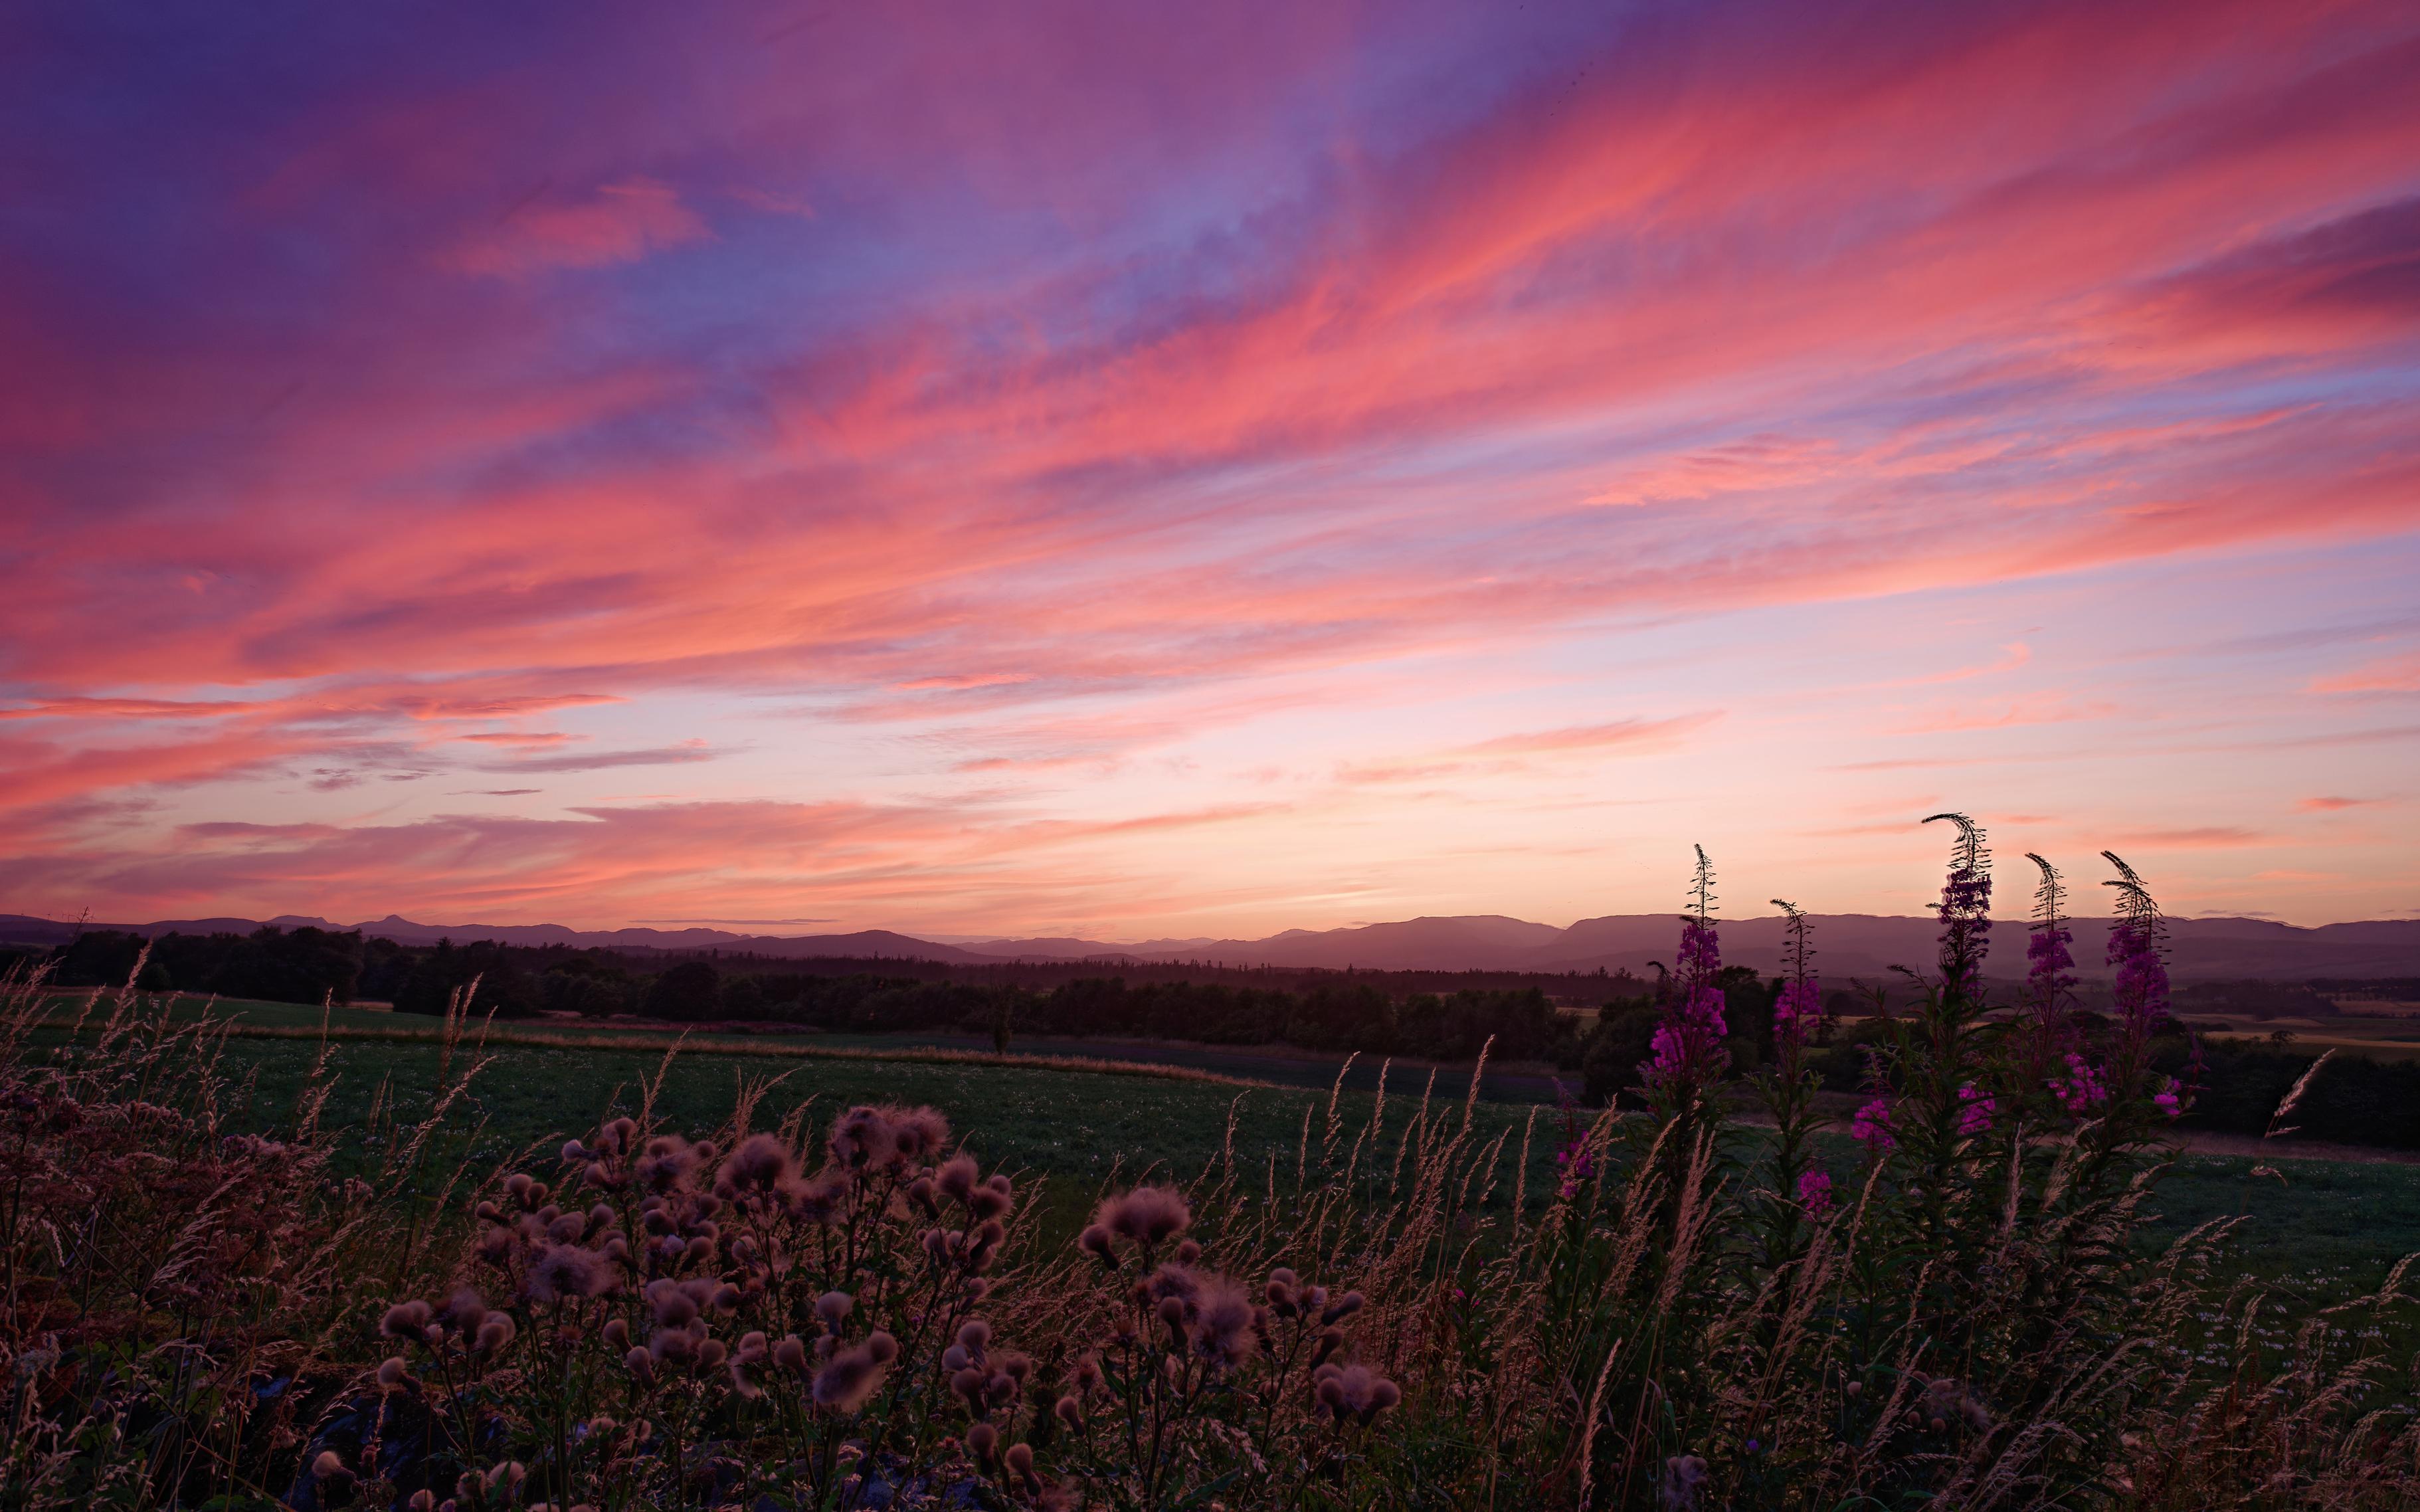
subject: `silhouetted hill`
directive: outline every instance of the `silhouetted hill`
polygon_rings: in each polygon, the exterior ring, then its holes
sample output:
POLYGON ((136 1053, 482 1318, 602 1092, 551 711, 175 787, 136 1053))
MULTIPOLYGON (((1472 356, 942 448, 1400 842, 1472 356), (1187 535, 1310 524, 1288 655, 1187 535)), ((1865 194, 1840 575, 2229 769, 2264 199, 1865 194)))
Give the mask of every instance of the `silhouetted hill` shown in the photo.
MULTIPOLYGON (((967 964, 1007 961, 1217 962, 1231 966, 1404 971, 1650 972, 1654 961, 1670 962, 1678 939, 1677 915, 1660 913, 1586 918, 1565 928, 1497 915, 1431 917, 1328 930, 1292 929, 1257 940, 1157 940, 1129 944, 1065 937, 996 940, 954 946, 885 930, 803 936, 746 935, 712 928, 577 930, 562 926, 427 925, 394 916, 355 926, 288 914, 266 922, 287 928, 309 926, 427 945, 440 939, 660 951, 724 950, 781 959, 889 958, 967 964)), ((2173 972, 2180 980, 2356 978, 2420 975, 2420 920, 2366 921, 2304 927, 2263 920, 2223 918, 2172 920, 2173 972)), ((1931 960, 1938 926, 1929 916, 1812 915, 1817 967, 1828 979, 1880 978, 1895 965, 1921 966, 1931 960)), ((1786 921, 1774 916, 1722 921, 1724 959, 1772 973, 1782 966, 1786 921)), ((250 932, 256 920, 213 918, 85 926, 143 934, 250 932)), ((75 925, 19 915, 0 915, 0 942, 54 944, 70 937, 75 925)), ((1994 928, 1990 975, 2022 975, 2026 926, 2009 919, 1994 928)), ((2087 918, 2076 927, 2079 972, 2099 974, 2103 927, 2087 918)))

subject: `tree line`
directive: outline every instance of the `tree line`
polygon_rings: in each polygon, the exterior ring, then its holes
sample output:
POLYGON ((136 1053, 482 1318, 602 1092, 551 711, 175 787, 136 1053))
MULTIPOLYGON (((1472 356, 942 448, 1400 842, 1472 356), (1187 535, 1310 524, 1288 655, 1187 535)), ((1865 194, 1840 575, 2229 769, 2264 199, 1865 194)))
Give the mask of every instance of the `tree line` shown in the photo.
MULTIPOLYGON (((563 945, 523 946, 487 942, 414 946, 350 932, 265 927, 244 934, 167 934, 148 943, 127 931, 87 931, 62 947, 0 950, 0 964, 47 962, 60 986, 117 985, 143 960, 139 988, 298 1004, 390 1001, 398 1012, 434 1015, 476 982, 472 1012, 508 1020, 561 1011, 599 1018, 627 1014, 678 1022, 778 1022, 839 1033, 935 1033, 1171 1038, 1223 1045, 1283 1044, 1308 1050, 1469 1061, 1492 1035, 1497 1059, 1543 1062, 1577 1072, 1588 1102, 1635 1085, 1664 1008, 1661 985, 1619 973, 1588 980, 1602 1007, 1587 1030, 1539 985, 1453 987, 1461 974, 1215 971, 1226 980, 1189 980, 1163 963, 1101 976, 1099 966, 1065 962, 1023 973, 928 962, 677 959, 563 945)), ((2189 1123, 2214 1130, 2259 1135, 2283 1095, 2317 1058, 2275 1044, 2194 1040, 2172 1020, 2160 1037, 2160 1068, 2203 1087, 2189 1123)), ((2336 1055, 2314 1081, 2294 1119, 2307 1138, 2420 1150, 2420 1064, 2336 1055)), ((1834 990, 1810 1060, 1827 1091, 1854 1092, 1869 1084, 1882 1027, 1857 994, 1834 990)), ((1753 1075, 1772 1059, 1772 1007, 1781 983, 1739 966, 1722 974, 1733 1074, 1753 1075)), ((2285 1012, 2326 1011, 2327 998, 2306 986, 2244 982, 2179 990, 2180 1006, 2229 1009, 2256 1021, 2285 1012)), ((2079 1010, 2088 1036, 2101 1016, 2079 1010)))

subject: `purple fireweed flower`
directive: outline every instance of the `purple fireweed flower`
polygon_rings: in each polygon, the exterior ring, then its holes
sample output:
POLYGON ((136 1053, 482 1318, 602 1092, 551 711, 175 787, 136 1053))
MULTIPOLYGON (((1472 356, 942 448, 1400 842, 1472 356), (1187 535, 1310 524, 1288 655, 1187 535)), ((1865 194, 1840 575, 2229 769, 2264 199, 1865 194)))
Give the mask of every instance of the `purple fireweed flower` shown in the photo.
POLYGON ((1834 1206, 1832 1178, 1827 1173, 1818 1170, 1809 1170, 1800 1175, 1796 1182, 1797 1198, 1802 1208, 1811 1217, 1820 1218, 1827 1214, 1834 1206))
POLYGON ((1695 912, 1683 916, 1676 994, 1651 1040, 1651 1058, 1639 1068, 1650 1092, 1679 1099, 1718 1076, 1728 1062, 1724 992, 1713 984, 1722 972, 1717 933, 1711 915, 1713 877, 1711 865, 1699 847, 1695 885, 1695 912))
POLYGON ((1980 1133, 1989 1128, 1996 1109, 1996 1099, 1981 1093, 1970 1083, 1961 1087, 1959 1095, 1961 1103, 1959 1132, 1962 1137, 1971 1137, 1980 1133))
POLYGON ((1775 1021, 1776 1040, 1792 1046, 1803 1045, 1821 1013, 1819 983, 1810 977, 1786 983, 1776 1004, 1775 1021))
POLYGON ((2049 1083, 2050 1089, 2065 1110, 2071 1115, 2081 1115, 2107 1101, 2109 1094, 2103 1077, 2081 1054, 2070 1052, 2064 1058, 2069 1070, 2067 1076, 2052 1078, 2049 1083))
POLYGON ((2056 867, 2040 855, 2027 853, 2042 876, 2035 898, 2034 924, 2027 946, 2028 966, 2021 1032, 2016 1041, 2024 1078, 2030 1083, 2043 1079, 2055 1057, 2073 1043, 2072 1028, 2064 1016, 2076 983, 2063 879, 2056 867))
POLYGON ((1723 1013, 1725 999, 1721 990, 1699 987, 1682 997, 1651 1038, 1651 1058, 1641 1070, 1651 1088, 1672 1088, 1702 1082, 1718 1073, 1728 1054, 1722 1046, 1728 1031, 1723 1013))
POLYGON ((1853 1116, 1852 1134, 1854 1138, 1866 1145, 1871 1153, 1880 1154, 1893 1147, 1897 1142, 1890 1129, 1892 1107, 1889 1099, 1878 1097, 1858 1109, 1853 1116))
POLYGON ((1945 990, 1971 1001, 1979 992, 1981 967, 1989 943, 1992 882, 1983 830, 1963 814, 1947 813, 1928 817, 1926 823, 1947 818, 1956 825, 1961 834, 1953 849, 1950 868, 1936 912, 1942 927, 1939 959, 1945 990))
POLYGON ((2055 916, 2040 923, 2029 938, 2027 952, 2029 966, 2027 980, 2029 995, 2042 1002, 2053 1002, 2074 987, 2076 979, 2071 973, 2074 962, 2070 948, 2073 937, 2064 919, 2055 916))
POLYGON ((2169 979, 2157 934, 2130 921, 2121 921, 2112 927, 2107 951, 2107 962, 2114 968, 2113 995, 2129 1030, 2147 1030, 2168 1007, 2169 979))
POLYGON ((2154 1022, 2168 1011, 2169 980, 2164 959, 2165 931, 2164 917, 2137 874, 2112 851, 2102 853, 2121 874, 2118 880, 2106 884, 2119 889, 2119 916, 2112 925, 2105 959, 2113 969, 2113 994, 2127 1034, 2136 1037, 2147 1036, 2154 1022))
POLYGON ((1554 1159, 1560 1171, 1558 1192, 1560 1198, 1568 1200, 1576 1194, 1582 1183, 1595 1175, 1594 1158, 1588 1149, 1586 1134, 1582 1134, 1556 1152, 1554 1159))
POLYGON ((1805 1045, 1821 1018, 1820 984, 1808 965, 1813 953, 1808 942, 1808 922, 1801 910, 1785 899, 1771 900, 1787 914, 1790 939, 1787 980, 1776 1001, 1774 1024, 1776 1047, 1782 1053, 1786 1067, 1794 1068, 1796 1052, 1805 1045))

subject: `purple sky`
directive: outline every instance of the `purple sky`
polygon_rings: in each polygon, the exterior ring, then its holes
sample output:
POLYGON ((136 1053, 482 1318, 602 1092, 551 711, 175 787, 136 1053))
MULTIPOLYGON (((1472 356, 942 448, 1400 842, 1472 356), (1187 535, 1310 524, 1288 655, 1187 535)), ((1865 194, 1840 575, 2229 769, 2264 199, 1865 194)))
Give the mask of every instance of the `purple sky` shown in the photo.
POLYGON ((1230 934, 1445 912, 1570 918, 1678 906, 1694 841, 1709 847, 1739 908, 1910 912, 1936 887, 1941 837, 1915 821, 1954 805, 2086 880, 2114 847, 2180 912, 2264 912, 2304 923, 2420 910, 2420 14, 2410 4, 1360 6, 33 5, 0 18, 0 911, 114 918, 237 912, 566 921, 811 919, 941 933, 1230 934))

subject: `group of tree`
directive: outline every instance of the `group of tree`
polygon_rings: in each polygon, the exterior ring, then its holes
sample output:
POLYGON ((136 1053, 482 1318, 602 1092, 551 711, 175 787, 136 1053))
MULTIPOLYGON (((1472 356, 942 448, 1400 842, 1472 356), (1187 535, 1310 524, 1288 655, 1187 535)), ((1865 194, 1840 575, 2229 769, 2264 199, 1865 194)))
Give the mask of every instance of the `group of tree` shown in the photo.
MULTIPOLYGON (((129 931, 87 930, 64 945, 11 953, 67 987, 115 986, 133 975, 139 989, 302 1004, 389 1001, 398 1012, 435 1015, 462 1001, 476 1017, 520 1018, 552 1012, 689 1022, 780 1022, 841 1033, 969 1033, 1004 1042, 1016 1036, 1152 1038, 1469 1061, 1492 1037, 1495 1057, 1576 1069, 1590 1103, 1637 1086, 1666 1008, 1663 985, 1611 974, 1595 1021, 1586 1029, 1536 985, 1403 991, 1388 973, 1292 973, 1264 987, 1242 972, 1202 982, 1168 974, 1066 976, 1045 988, 1019 977, 880 964, 651 958, 599 949, 442 941, 427 947, 306 927, 243 933, 166 934, 148 941, 129 931)), ((2173 1019, 2160 1034, 2161 1067, 2201 1088, 2190 1119, 2195 1127, 2258 1136, 2283 1096, 2317 1059, 2278 1043, 2197 1040, 2173 1019)), ((2296 1116, 2304 1137, 2420 1149, 2420 1064, 2336 1055, 2313 1082, 2296 1116)), ((1868 998, 1831 991, 1810 1059, 1827 1091, 1854 1094, 1873 1084, 1885 1023, 1868 998)), ((2179 1007, 2256 1021, 2334 1013, 2330 997, 2304 984, 2225 981, 2179 989, 2179 1007)), ((1723 972, 1731 1073, 1750 1077, 1772 1059, 1772 1009, 1782 982, 1739 966, 1723 972)), ((2104 1023, 2099 1014, 2078 1010, 2078 1029, 2088 1037, 2104 1023)))
POLYGON ((185 934, 171 932, 150 941, 130 931, 88 930, 47 953, 53 980, 62 986, 117 986, 133 976, 138 989, 291 1003, 350 1002, 357 993, 364 967, 364 940, 358 932, 335 933, 309 927, 287 930, 266 926, 248 933, 185 934))
POLYGON ((925 980, 865 973, 840 977, 800 973, 725 974, 707 959, 679 962, 653 978, 638 998, 644 1016, 680 1021, 780 1021, 835 1032, 876 1033, 933 1032, 1181 1039, 1224 1045, 1282 1044, 1309 1050, 1468 1061, 1493 1037, 1496 1056, 1577 1067, 1581 1052, 1576 1022, 1536 988, 1393 995, 1375 983, 1337 975, 1302 990, 1181 981, 1129 982, 1120 976, 1079 978, 1041 992, 1012 985, 925 980))

